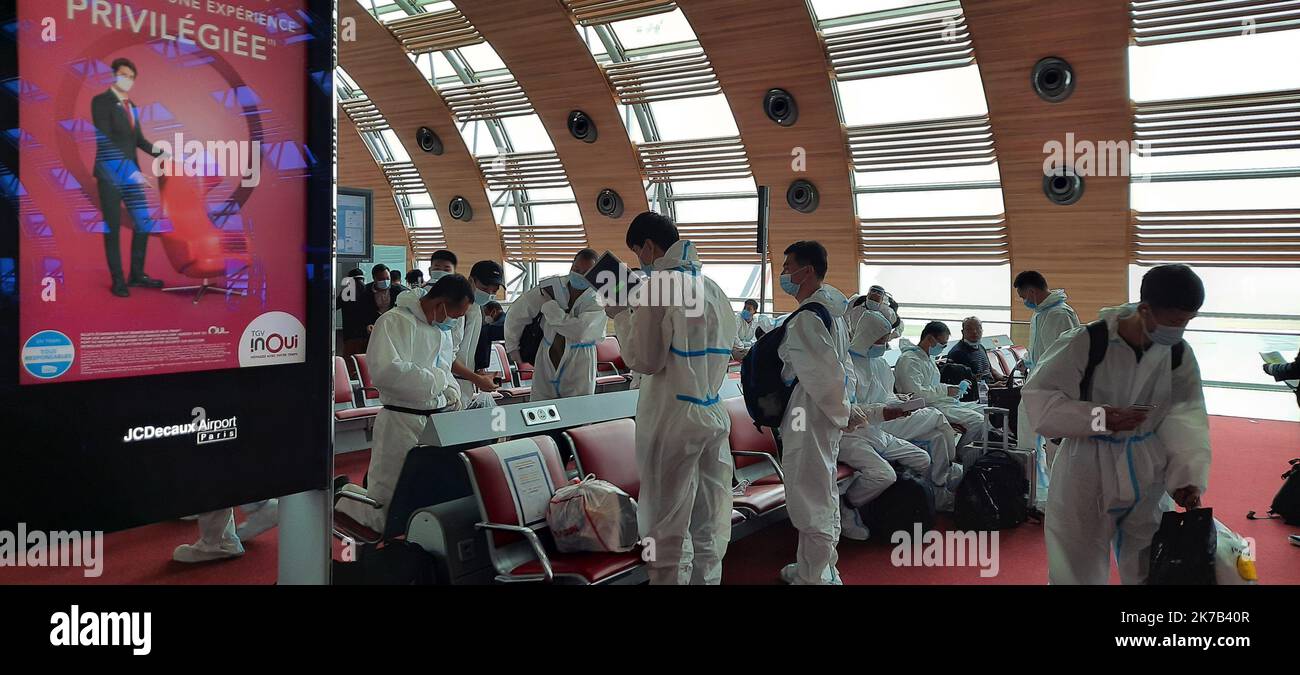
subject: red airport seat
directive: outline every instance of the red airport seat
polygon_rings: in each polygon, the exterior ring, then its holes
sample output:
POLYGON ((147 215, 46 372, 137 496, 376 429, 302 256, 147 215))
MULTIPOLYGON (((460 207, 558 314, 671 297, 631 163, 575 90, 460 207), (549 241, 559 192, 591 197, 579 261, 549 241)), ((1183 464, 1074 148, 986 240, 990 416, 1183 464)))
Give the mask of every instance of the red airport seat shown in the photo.
POLYGON ((355 405, 351 383, 343 357, 336 356, 334 363, 334 376, 333 380, 334 398, 334 409, 336 421, 343 421, 357 419, 366 419, 375 417, 383 407, 378 405, 361 407, 355 405))
POLYGON ((735 476, 738 481, 749 481, 743 495, 733 496, 733 503, 737 509, 755 515, 764 514, 785 506, 784 476, 777 457, 777 446, 771 430, 766 428, 761 430, 755 427, 745 406, 743 397, 735 397, 723 401, 731 422, 729 444, 735 466, 735 476))
POLYGON ((516 507, 517 479, 516 467, 522 472, 532 470, 528 478, 543 478, 546 483, 545 496, 548 500, 555 490, 568 482, 554 441, 549 436, 535 436, 468 450, 461 454, 483 519, 475 526, 485 532, 492 561, 498 573, 498 582, 554 582, 583 584, 636 583, 644 580, 644 568, 638 550, 625 553, 560 553, 554 550, 544 518, 528 524, 521 521, 521 509, 516 507), (504 467, 508 464, 513 467, 509 474, 504 467))
POLYGON ((494 357, 501 365, 502 371, 502 384, 495 393, 499 393, 502 399, 509 399, 509 402, 513 402, 517 399, 527 399, 531 392, 531 386, 521 386, 517 373, 513 367, 503 342, 497 341, 492 344, 494 357))
POLYGON ((596 356, 598 383, 600 377, 612 374, 630 378, 629 371, 621 355, 621 347, 616 336, 608 336, 596 342, 596 356))
POLYGON ((371 401, 378 402, 379 398, 379 390, 373 384, 364 352, 352 356, 361 385, 361 390, 365 401, 368 405, 371 401))
MULTIPOLYGON (((563 434, 571 449, 581 476, 591 475, 611 483, 628 493, 634 499, 639 499, 640 480, 635 448, 635 421, 631 419, 620 419, 570 429, 563 434)), ((743 523, 746 519, 743 513, 732 508, 732 526, 743 523)))

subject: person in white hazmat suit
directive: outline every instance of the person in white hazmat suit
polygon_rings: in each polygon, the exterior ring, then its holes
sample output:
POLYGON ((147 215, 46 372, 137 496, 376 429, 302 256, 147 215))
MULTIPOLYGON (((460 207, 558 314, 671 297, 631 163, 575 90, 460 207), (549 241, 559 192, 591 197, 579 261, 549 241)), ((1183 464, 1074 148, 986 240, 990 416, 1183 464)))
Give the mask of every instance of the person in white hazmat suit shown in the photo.
POLYGON ((866 295, 856 296, 850 300, 850 307, 846 315, 846 323, 849 329, 851 339, 855 337, 855 330, 861 317, 865 312, 872 311, 880 313, 890 322, 891 329, 888 341, 902 336, 903 322, 899 319, 895 310, 896 303, 892 297, 882 286, 872 285, 866 295))
POLYGON ((771 318, 766 315, 758 313, 758 302, 752 299, 747 299, 744 303, 742 311, 737 316, 737 333, 733 348, 733 358, 740 361, 761 335, 774 329, 771 318))
POLYGON ((1197 507, 1208 483, 1211 455, 1208 422, 1198 364, 1190 346, 1182 340, 1183 331, 1205 300, 1204 285, 1194 272, 1183 264, 1152 267, 1142 279, 1139 303, 1104 309, 1099 315, 1106 327, 1106 352, 1092 372, 1090 391, 1082 391, 1091 344, 1088 326, 1080 326, 1068 332, 1044 354, 1021 394, 1032 424, 1042 435, 1064 438, 1052 468, 1052 488, 1046 508, 1045 527, 1050 584, 1107 584, 1113 550, 1123 584, 1143 584, 1147 578, 1150 546, 1168 496, 1185 509, 1197 507))
MULTIPOLYGON (((1061 335, 1081 324, 1074 309, 1066 303, 1067 295, 1063 289, 1050 290, 1044 276, 1037 271, 1027 270, 1018 274, 1013 282, 1014 288, 1026 307, 1033 312, 1030 323, 1030 339, 1024 362, 1026 377, 1032 374, 1037 364, 1061 335)), ((1048 498, 1050 483, 1050 468, 1057 448, 1054 443, 1035 431, 1030 423, 1025 406, 1021 404, 1017 413, 1017 448, 1035 451, 1037 469, 1035 497, 1035 508, 1044 509, 1048 498)))
MULTIPOLYGON (((938 410, 929 407, 852 432, 841 441, 841 460, 847 463, 845 449, 854 447, 861 437, 885 459, 903 466, 920 476, 927 477, 935 489, 936 509, 949 512, 952 508, 956 487, 962 477, 962 467, 955 463, 957 434, 938 410)), ((895 375, 883 357, 891 330, 890 322, 880 313, 868 310, 860 319, 848 352, 855 370, 858 405, 869 411, 876 407, 901 405, 905 400, 893 393, 895 375)), ((845 536, 857 539, 863 532, 856 527, 862 523, 856 518, 843 526, 845 536)), ((853 492, 845 494, 854 502, 853 492)))
POLYGON ((922 330, 920 342, 914 345, 904 338, 899 344, 903 351, 895 365, 895 385, 898 392, 924 398, 929 406, 941 412, 951 425, 961 427, 962 434, 958 442, 958 454, 965 459, 971 459, 962 453, 972 441, 983 439, 989 428, 982 408, 978 403, 959 401, 969 386, 969 381, 964 381, 958 386, 943 385, 934 359, 941 354, 952 333, 943 322, 931 321, 922 330))
POLYGON ((625 241, 649 276, 628 299, 611 297, 614 284, 607 285, 601 299, 614 323, 624 359, 632 370, 641 374, 636 420, 636 458, 641 481, 638 515, 640 535, 654 539, 657 554, 648 567, 650 584, 720 584, 722 563, 730 537, 733 467, 728 440, 730 421, 719 396, 736 333, 735 316, 725 293, 701 271, 701 261, 693 243, 680 238, 671 218, 647 211, 632 220, 625 241))
POLYGON ((345 498, 339 500, 337 508, 363 525, 379 532, 383 531, 389 504, 407 454, 417 444, 431 414, 458 408, 460 391, 451 370, 455 355, 451 333, 456 319, 465 315, 473 299, 473 287, 461 275, 449 274, 441 277, 423 292, 416 288, 399 295, 396 308, 382 315, 376 324, 367 349, 367 359, 383 408, 376 417, 374 439, 365 488, 350 484, 342 490, 363 495, 381 504, 379 508, 345 498))
POLYGON ((824 283, 829 258, 823 245, 815 241, 797 241, 786 248, 780 283, 783 291, 799 300, 800 308, 785 318, 785 333, 777 352, 783 364, 780 377, 788 385, 796 380, 779 431, 787 509, 791 523, 798 532, 797 560, 781 569, 780 578, 787 583, 802 585, 842 583, 836 565, 838 558, 836 548, 840 534, 839 490, 836 481, 840 436, 867 423, 866 412, 853 404, 855 393, 853 368, 848 358, 848 332, 843 319, 849 302, 840 291, 824 283), (829 329, 816 312, 806 308, 813 304, 823 306, 831 320, 829 329))
POLYGON ((236 527, 234 508, 229 508, 203 513, 192 518, 197 521, 200 538, 193 543, 179 545, 173 552, 173 560, 185 563, 203 562, 241 556, 244 552, 243 543, 278 525, 278 499, 270 499, 243 505, 242 509, 246 516, 245 522, 236 527))
POLYGON ((490 393, 499 387, 490 376, 474 371, 474 357, 483 323, 482 307, 493 300, 504 281, 502 268, 497 262, 483 259, 473 265, 468 279, 473 289, 474 299, 465 315, 457 320, 453 332, 453 342, 456 354, 452 373, 457 377, 462 408, 495 406, 490 393))
POLYGON ((599 257, 593 249, 583 249, 575 256, 570 272, 566 275, 547 278, 521 296, 511 307, 507 315, 504 332, 506 349, 516 362, 520 362, 519 343, 525 327, 542 314, 543 339, 535 359, 530 402, 594 394, 596 385, 596 343, 605 337, 607 317, 595 293, 583 275, 596 263, 599 257))

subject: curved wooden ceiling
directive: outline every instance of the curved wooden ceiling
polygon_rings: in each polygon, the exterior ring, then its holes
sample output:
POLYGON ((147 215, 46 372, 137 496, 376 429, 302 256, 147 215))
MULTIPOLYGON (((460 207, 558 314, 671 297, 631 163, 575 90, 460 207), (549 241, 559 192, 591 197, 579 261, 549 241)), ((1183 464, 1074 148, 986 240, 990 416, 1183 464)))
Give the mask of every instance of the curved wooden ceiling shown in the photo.
POLYGON ((574 21, 564 6, 555 0, 455 0, 455 5, 491 45, 525 91, 549 135, 572 188, 582 216, 589 246, 599 251, 608 249, 620 254, 625 248, 626 226, 633 217, 649 208, 636 153, 620 116, 607 80, 575 27, 574 21), (598 139, 590 144, 574 138, 568 131, 567 118, 572 110, 583 110, 596 124, 598 139), (606 187, 619 193, 624 201, 624 214, 616 220, 600 214, 596 207, 597 195, 606 187))
MULTIPOLYGON (((677 0, 677 5, 687 17, 710 60, 733 113, 757 184, 771 187, 769 215, 769 250, 778 274, 784 248, 795 240, 814 239, 824 244, 831 255, 827 282, 849 294, 856 291, 859 282, 857 231, 847 149, 828 70, 827 57, 809 11, 803 2, 736 0, 677 0), (792 93, 799 109, 796 125, 784 127, 767 118, 762 104, 767 91, 775 86, 792 93), (798 213, 786 203, 786 188, 797 179, 811 180, 820 193, 820 206, 811 214, 798 213), (806 171, 796 171, 792 161, 800 147, 806 160, 806 171)), ((778 309, 793 308, 793 299, 778 293, 776 297, 778 309)))
POLYGON ((477 162, 463 141, 450 110, 443 99, 408 57, 401 43, 356 1, 340 3, 340 20, 352 19, 356 26, 356 41, 339 41, 339 63, 377 106, 408 152, 427 190, 434 200, 449 245, 466 265, 481 259, 503 260, 501 231, 496 223, 477 162), (414 141, 421 126, 429 127, 439 136, 445 149, 442 155, 423 152, 414 141), (473 210, 473 218, 469 223, 452 219, 447 212, 447 205, 454 196, 461 196, 468 200, 473 210))
MULTIPOLYGON (((1042 190, 1045 143, 1054 140, 1064 144, 1069 134, 1082 141, 1120 140, 1133 138, 1126 61, 1130 22, 1128 0, 1091 0, 1087 2, 1053 3, 1030 0, 967 0, 963 4, 980 68, 997 147, 1005 211, 1011 241, 1012 273, 1034 269, 1044 272, 1052 288, 1065 288, 1082 321, 1091 319, 1101 307, 1127 302, 1128 286, 1129 177, 1125 176, 1088 176, 1082 199, 1068 208, 1048 201, 1042 190), (1030 85, 1030 74, 1037 60, 1051 56, 1063 57, 1075 67, 1077 85, 1071 97, 1056 105, 1040 99, 1030 85)), ((1012 302, 1012 319, 1028 320, 1031 314, 1019 302, 1012 302)))

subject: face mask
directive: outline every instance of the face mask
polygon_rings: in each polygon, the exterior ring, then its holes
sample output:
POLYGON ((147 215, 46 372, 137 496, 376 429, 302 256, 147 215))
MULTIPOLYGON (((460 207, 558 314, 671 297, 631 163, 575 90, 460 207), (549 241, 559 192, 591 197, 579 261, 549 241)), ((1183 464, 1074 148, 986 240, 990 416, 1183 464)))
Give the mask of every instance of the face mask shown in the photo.
POLYGON ((1177 344, 1182 341, 1185 329, 1181 327, 1164 326, 1157 322, 1155 330, 1147 331, 1147 336, 1156 344, 1167 346, 1172 346, 1177 344))
POLYGON ((935 357, 940 356, 946 346, 945 344, 937 344, 929 348, 928 352, 930 356, 935 357))
POLYGON ((448 272, 442 271, 434 270, 430 272, 428 284, 432 284, 448 274, 448 272))
POLYGON ((791 275, 787 274, 782 274, 780 277, 779 282, 781 289, 788 294, 793 296, 797 295, 800 287, 791 280, 791 275))
POLYGON ((381 281, 375 281, 375 288, 381 290, 385 290, 389 288, 390 282, 386 280, 381 281))
POLYGON ((869 310, 878 312, 882 312, 882 303, 883 302, 869 299, 865 301, 865 305, 869 310))
POLYGON ((868 350, 868 358, 878 358, 884 355, 887 350, 887 345, 872 345, 868 350))
POLYGON ((975 341, 965 340, 964 341, 969 347, 974 348, 978 348, 980 344, 979 341, 975 341))
POLYGON ((571 271, 568 276, 568 283, 575 289, 581 291, 590 287, 590 284, 583 275, 575 271, 571 271))
POLYGON ((743 310, 740 314, 741 318, 747 322, 752 321, 753 313, 749 310, 743 310))
POLYGON ((487 304, 493 297, 493 296, 484 291, 478 289, 474 289, 474 301, 476 305, 482 306, 487 304))
POLYGON ((1025 307, 1031 310, 1036 310, 1038 306, 1037 303, 1033 302, 1029 300, 1023 300, 1025 307))
POLYGON ((115 83, 116 88, 125 93, 130 91, 134 84, 134 80, 123 76, 118 76, 115 83))

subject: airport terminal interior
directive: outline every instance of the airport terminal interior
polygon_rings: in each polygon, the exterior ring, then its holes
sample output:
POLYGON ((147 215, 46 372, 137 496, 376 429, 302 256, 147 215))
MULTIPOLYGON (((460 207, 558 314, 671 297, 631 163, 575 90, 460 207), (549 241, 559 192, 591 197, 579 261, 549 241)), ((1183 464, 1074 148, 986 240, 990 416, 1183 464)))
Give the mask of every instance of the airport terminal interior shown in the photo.
MULTIPOLYGON (((333 445, 323 518, 283 494, 107 533, 100 577, 71 566, 0 570, 4 584, 273 584, 313 580, 328 544, 327 583, 857 585, 1143 583, 1160 568, 1151 546, 1174 515, 1213 512, 1219 583, 1300 584, 1300 416, 1300 3, 1220 0, 338 0, 334 75, 336 220, 331 359, 333 445)), ((165 287, 197 282, 170 267, 160 242, 148 270, 165 287)), ((233 292, 204 278, 193 305, 219 307, 233 292)), ((161 138, 172 132, 146 116, 143 130, 161 138)), ((145 97, 150 69, 141 66, 134 96, 145 97)), ((110 301, 106 273, 85 276, 110 301)), ((145 295, 131 266, 130 299, 145 295)))

